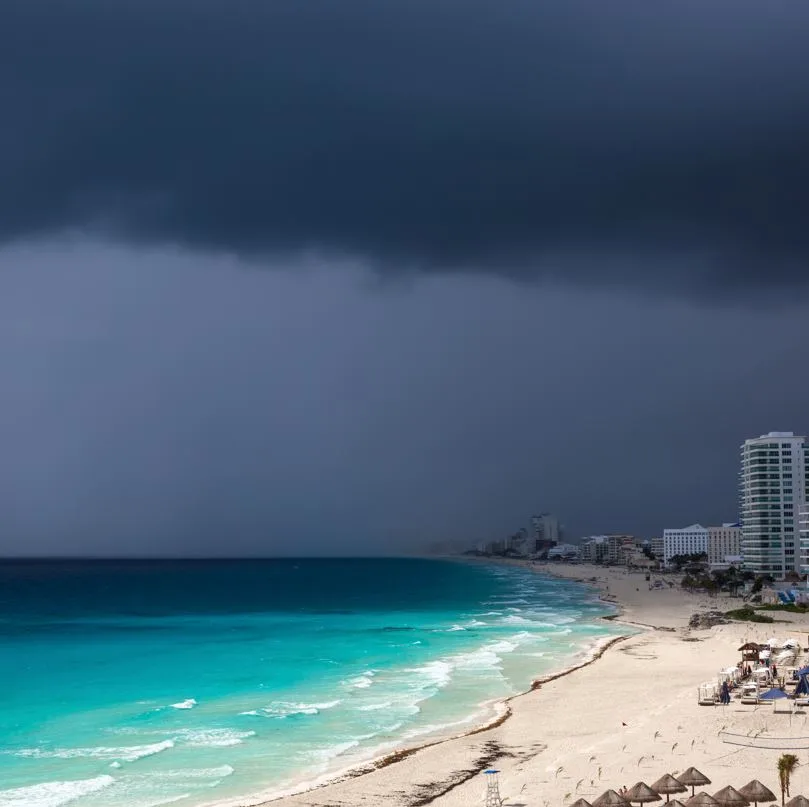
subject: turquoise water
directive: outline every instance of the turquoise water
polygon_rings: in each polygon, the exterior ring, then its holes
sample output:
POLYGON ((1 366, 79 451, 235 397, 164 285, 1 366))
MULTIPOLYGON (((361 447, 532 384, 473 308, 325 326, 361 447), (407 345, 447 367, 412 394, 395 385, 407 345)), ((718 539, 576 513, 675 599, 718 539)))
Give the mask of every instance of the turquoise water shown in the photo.
POLYGON ((154 807, 164 804, 200 805, 249 802, 251 797, 284 791, 408 743, 469 728, 492 715, 492 701, 525 689, 534 677, 574 662, 597 640, 614 634, 615 628, 594 619, 607 611, 589 589, 517 568, 432 560, 280 560, 276 561, 0 564, 0 807, 109 807, 154 807))

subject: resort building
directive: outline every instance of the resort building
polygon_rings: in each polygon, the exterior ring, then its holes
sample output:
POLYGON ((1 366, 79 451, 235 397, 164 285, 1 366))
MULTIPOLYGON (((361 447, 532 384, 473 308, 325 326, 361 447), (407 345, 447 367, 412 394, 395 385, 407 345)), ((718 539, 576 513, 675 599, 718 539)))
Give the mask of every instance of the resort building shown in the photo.
POLYGON ((548 551, 548 560, 578 560, 580 556, 580 547, 570 544, 559 544, 548 551))
POLYGON ((728 558, 738 558, 741 554, 741 526, 737 523, 725 523, 720 526, 708 528, 708 559, 711 564, 727 564, 734 563, 728 558))
POLYGON ((654 537, 650 539, 650 550, 651 552, 657 560, 662 560, 664 553, 664 545, 662 536, 658 537, 654 537))
POLYGON ((694 524, 680 529, 665 529, 663 533, 663 561, 667 566, 671 559, 676 556, 696 554, 708 554, 709 530, 700 524, 694 524))
POLYGON ((606 563, 609 549, 608 536, 592 536, 582 540, 580 555, 582 561, 586 563, 606 563))
POLYGON ((741 544, 744 568, 758 574, 768 574, 780 580, 789 572, 801 572, 809 563, 809 556, 801 554, 798 527, 798 513, 806 501, 806 484, 809 455, 806 438, 790 432, 771 432, 759 437, 746 440, 741 447, 740 504, 742 533, 741 544))
POLYGON ((641 548, 642 544, 630 535, 615 534, 613 535, 600 535, 582 539, 581 548, 581 561, 588 563, 627 564, 641 548))
POLYGON ((545 513, 531 517, 531 535, 535 542, 535 552, 544 552, 557 545, 560 540, 560 527, 558 518, 550 513, 545 513))
MULTIPOLYGON (((799 511, 799 534, 801 562, 800 574, 809 574, 809 501, 800 506, 799 511)), ((809 467, 805 478, 809 479, 809 467)), ((809 462, 809 454, 806 461, 809 462)))

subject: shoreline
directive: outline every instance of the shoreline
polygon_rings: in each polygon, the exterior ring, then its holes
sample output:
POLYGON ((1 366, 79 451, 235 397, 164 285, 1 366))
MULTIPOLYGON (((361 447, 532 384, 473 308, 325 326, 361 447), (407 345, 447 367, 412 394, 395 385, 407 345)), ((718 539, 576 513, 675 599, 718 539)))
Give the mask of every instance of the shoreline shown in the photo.
MULTIPOLYGON (((465 731, 442 735, 414 745, 405 744, 385 753, 336 771, 323 774, 317 778, 277 792, 212 802, 205 807, 265 807, 282 804, 287 800, 325 790, 344 783, 354 781, 396 765, 428 749, 434 749, 450 742, 473 737, 500 727, 513 716, 512 702, 541 688, 548 683, 561 679, 595 663, 613 646, 632 637, 639 630, 647 627, 619 619, 623 616, 621 603, 603 597, 601 589, 589 581, 545 573, 545 569, 537 569, 526 562, 506 560, 503 565, 515 566, 533 572, 579 584, 593 590, 595 600, 613 609, 616 613, 596 617, 594 621, 606 621, 613 625, 625 625, 632 629, 630 633, 598 638, 581 650, 583 660, 547 674, 532 678, 527 689, 480 705, 493 707, 495 714, 465 731)), ((432 802, 442 794, 438 794, 428 799, 412 803, 421 807, 432 802)), ((498 559, 471 559, 472 562, 497 563, 498 559)), ((469 558, 447 558, 465 563, 469 558)), ((468 772, 470 778, 480 771, 468 772)), ((476 719, 472 714, 470 722, 476 719)))
MULTIPOLYGON (((392 749, 308 780, 276 791, 267 790, 251 796, 231 797, 206 803, 204 807, 265 807, 282 805, 286 800, 299 798, 359 779, 394 766, 426 750, 438 748, 446 743, 476 736, 500 727, 513 715, 511 702, 539 689, 547 683, 560 679, 595 663, 614 645, 631 637, 637 630, 637 626, 616 621, 621 615, 620 604, 604 598, 598 588, 587 581, 558 577, 592 590, 593 601, 608 607, 616 613, 596 616, 594 622, 604 621, 611 625, 625 624, 632 629, 632 633, 596 637, 573 654, 572 660, 580 655, 581 659, 554 671, 531 678, 527 688, 513 694, 479 703, 481 709, 494 711, 491 715, 480 715, 480 722, 475 722, 478 712, 456 723, 470 722, 473 726, 462 731, 438 731, 430 738, 417 743, 402 742, 392 749)), ((459 562, 498 563, 498 559, 482 559, 459 557, 440 558, 459 562)), ((506 561, 505 565, 515 566, 533 572, 543 572, 523 563, 506 561)), ((436 796, 419 804, 425 805, 433 801, 436 796)), ((545 577, 557 577, 546 573, 545 577)))
MULTIPOLYGON (((722 607, 716 599, 684 592, 678 587, 652 590, 641 575, 628 575, 625 570, 582 566, 520 564, 538 573, 572 580, 593 587, 617 613, 599 618, 631 628, 633 633, 603 638, 598 649, 580 663, 536 679, 528 691, 503 699, 507 711, 497 720, 464 733, 390 753, 379 766, 344 772, 342 779, 323 783, 296 795, 274 797, 259 804, 286 807, 329 807, 378 801, 398 807, 453 807, 481 801, 485 784, 479 774, 488 766, 500 768, 501 790, 506 805, 568 803, 580 797, 592 800, 603 790, 655 779, 694 764, 716 782, 715 790, 727 783, 740 788, 753 774, 773 789, 776 751, 725 746, 719 736, 723 730, 767 733, 771 711, 763 707, 702 707, 697 704, 697 686, 738 660, 737 647, 746 640, 765 641, 773 633, 808 632, 799 619, 778 626, 736 622, 706 630, 688 629, 688 617, 702 609, 722 607)), ((772 727, 778 737, 787 732, 786 718, 772 727)), ((809 777, 800 768, 792 787, 800 793, 800 779, 809 777)))

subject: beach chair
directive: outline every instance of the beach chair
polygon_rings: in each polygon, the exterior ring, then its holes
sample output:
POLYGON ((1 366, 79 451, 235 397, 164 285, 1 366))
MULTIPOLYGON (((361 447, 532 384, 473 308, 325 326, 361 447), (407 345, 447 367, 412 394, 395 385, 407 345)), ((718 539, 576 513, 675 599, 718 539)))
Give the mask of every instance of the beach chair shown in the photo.
POLYGON ((789 698, 778 698, 773 701, 774 705, 773 714, 792 714, 794 710, 795 701, 789 698))

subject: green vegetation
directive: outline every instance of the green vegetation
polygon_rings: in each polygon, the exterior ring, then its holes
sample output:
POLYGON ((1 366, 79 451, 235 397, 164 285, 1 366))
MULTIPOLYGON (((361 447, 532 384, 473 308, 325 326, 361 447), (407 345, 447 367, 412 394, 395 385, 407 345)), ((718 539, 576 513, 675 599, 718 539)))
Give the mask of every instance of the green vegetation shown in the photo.
POLYGON ((779 757, 777 764, 777 768, 781 790, 782 806, 784 805, 785 797, 790 795, 789 791, 791 776, 795 771, 799 765, 799 760, 797 756, 793 754, 784 754, 779 757))
POLYGON ((804 614, 809 611, 809 605, 803 604, 782 604, 762 605, 757 606, 757 610, 776 611, 785 611, 787 612, 804 614))
POLYGON ((764 614, 757 613, 755 609, 750 606, 743 607, 725 612, 725 616, 732 619, 740 621, 745 621, 761 623, 772 623, 776 621, 773 618, 764 614))

